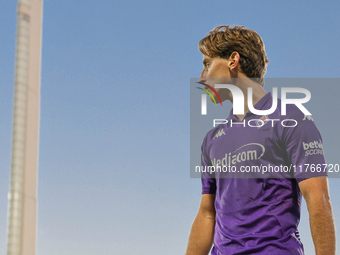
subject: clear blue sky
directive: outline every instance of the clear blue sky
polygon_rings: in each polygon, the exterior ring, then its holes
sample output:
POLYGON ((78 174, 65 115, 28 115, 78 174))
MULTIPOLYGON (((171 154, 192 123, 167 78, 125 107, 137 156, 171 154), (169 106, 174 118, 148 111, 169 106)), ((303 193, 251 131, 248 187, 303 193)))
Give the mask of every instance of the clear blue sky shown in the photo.
MULTIPOLYGON (((270 63, 265 77, 302 77, 317 78, 339 77, 340 5, 339 1, 200 1, 107 1, 71 1, 62 0, 58 1, 45 1, 43 31, 40 150, 39 167, 39 184, 38 255, 149 254, 183 254, 191 224, 198 208, 201 189, 200 180, 189 178, 189 94, 190 78, 200 76, 202 57, 197 47, 198 41, 211 29, 220 24, 244 25, 258 32, 263 38, 270 63)), ((0 1, 0 187, 0 255, 6 254, 7 193, 9 186, 16 16, 16 1, 0 1)), ((300 230, 307 254, 313 254, 306 208, 303 204, 300 230)), ((340 229, 340 202, 337 196, 340 192, 340 179, 331 179, 330 187, 337 228, 340 229)), ((322 135, 326 145, 328 141, 340 142, 339 135, 329 115, 329 128, 323 123, 322 135)), ((326 148, 337 162, 328 162, 339 165, 338 151, 326 148)), ((332 95, 334 90, 328 88, 320 92, 332 95)), ((338 109, 340 105, 335 103, 331 107, 338 109)))

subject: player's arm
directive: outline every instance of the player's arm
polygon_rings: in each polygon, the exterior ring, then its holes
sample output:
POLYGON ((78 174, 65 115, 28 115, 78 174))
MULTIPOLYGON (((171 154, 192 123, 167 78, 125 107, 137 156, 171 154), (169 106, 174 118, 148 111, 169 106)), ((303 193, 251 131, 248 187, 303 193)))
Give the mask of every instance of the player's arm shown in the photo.
POLYGON ((316 255, 335 255, 335 243, 336 245, 335 236, 335 230, 334 221, 330 199, 328 185, 328 181, 327 177, 321 176, 323 177, 316 177, 307 179, 299 182, 299 186, 303 196, 305 198, 309 214, 309 217, 311 232, 316 251, 316 255))
POLYGON ((202 194, 200 206, 196 217, 192 225, 189 237, 186 255, 208 255, 213 243, 214 230, 215 224, 215 209, 214 204, 215 198, 215 194, 202 194))

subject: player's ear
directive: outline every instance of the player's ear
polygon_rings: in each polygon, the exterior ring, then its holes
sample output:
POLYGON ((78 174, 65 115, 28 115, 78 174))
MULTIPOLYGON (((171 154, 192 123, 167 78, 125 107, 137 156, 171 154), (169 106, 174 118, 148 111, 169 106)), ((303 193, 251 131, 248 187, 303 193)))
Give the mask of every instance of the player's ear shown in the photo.
POLYGON ((239 65, 240 56, 238 52, 234 52, 230 55, 229 59, 229 63, 228 65, 230 69, 230 70, 234 70, 235 69, 240 66, 239 65))

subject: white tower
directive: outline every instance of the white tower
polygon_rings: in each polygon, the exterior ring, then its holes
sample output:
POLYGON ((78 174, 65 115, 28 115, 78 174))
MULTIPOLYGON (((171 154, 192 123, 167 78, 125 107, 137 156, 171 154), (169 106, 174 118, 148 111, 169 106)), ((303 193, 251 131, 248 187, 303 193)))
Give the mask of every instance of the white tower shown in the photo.
POLYGON ((7 255, 34 255, 36 251, 37 202, 37 180, 38 158, 39 125, 40 105, 40 78, 42 19, 42 0, 18 0, 17 32, 16 47, 15 72, 14 111, 13 119, 12 152, 10 190, 8 195, 9 203, 8 213, 7 246, 7 255))

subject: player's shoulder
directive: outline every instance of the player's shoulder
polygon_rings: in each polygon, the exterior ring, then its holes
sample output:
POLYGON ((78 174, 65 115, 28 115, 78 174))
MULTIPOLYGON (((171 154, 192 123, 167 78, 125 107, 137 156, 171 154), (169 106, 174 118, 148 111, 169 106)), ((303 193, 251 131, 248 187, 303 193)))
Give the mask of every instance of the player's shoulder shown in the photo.
POLYGON ((297 121, 302 120, 305 118, 305 114, 294 104, 290 104, 286 105, 286 111, 287 117, 297 120, 297 121))

